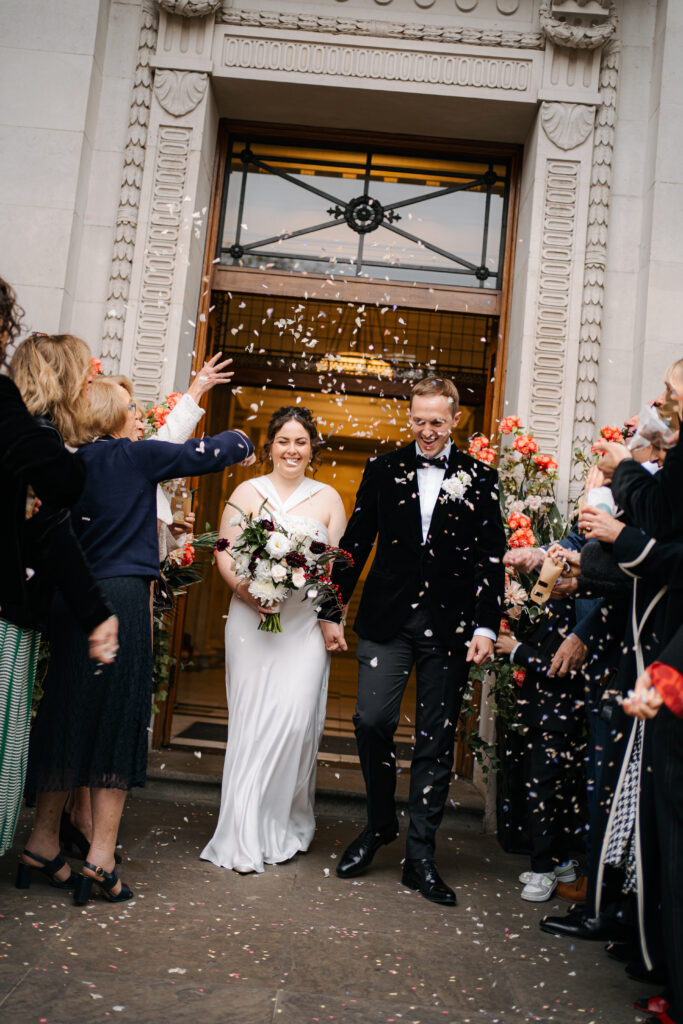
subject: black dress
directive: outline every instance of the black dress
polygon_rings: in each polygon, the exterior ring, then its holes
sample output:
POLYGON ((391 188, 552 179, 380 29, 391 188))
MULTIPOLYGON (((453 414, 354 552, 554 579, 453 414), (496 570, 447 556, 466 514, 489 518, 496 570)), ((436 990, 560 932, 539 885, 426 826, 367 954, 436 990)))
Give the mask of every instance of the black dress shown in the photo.
POLYGON ((145 783, 152 689, 152 653, 149 581, 159 572, 156 523, 156 486, 161 480, 184 476, 209 474, 244 459, 252 450, 252 444, 239 432, 230 431, 177 445, 154 441, 132 442, 126 439, 103 439, 79 450, 88 470, 85 490, 72 515, 73 525, 103 591, 119 618, 119 650, 114 664, 100 667, 89 660, 87 640, 74 624, 59 595, 54 601, 50 627, 51 657, 43 695, 31 735, 26 790, 28 800, 44 790, 65 792, 77 787, 128 789, 145 783))

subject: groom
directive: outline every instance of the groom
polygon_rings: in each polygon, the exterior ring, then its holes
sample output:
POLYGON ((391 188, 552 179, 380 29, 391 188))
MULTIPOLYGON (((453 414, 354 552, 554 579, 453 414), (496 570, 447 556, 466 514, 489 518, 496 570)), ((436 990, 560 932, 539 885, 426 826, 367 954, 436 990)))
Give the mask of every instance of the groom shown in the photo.
MULTIPOLYGON (((504 580, 502 560, 505 548, 495 471, 458 450, 449 436, 460 420, 458 392, 452 381, 428 376, 412 389, 410 411, 413 444, 368 460, 356 498, 355 507, 340 545, 354 556, 353 566, 334 569, 333 578, 347 604, 376 539, 376 555, 365 584, 354 626, 358 636, 359 687, 354 724, 367 795, 368 825, 346 850, 337 868, 338 877, 351 878, 365 871, 379 848, 399 835, 395 803, 396 772, 394 734, 398 724, 401 700, 413 665, 417 675, 416 739, 411 767, 408 832, 402 882, 436 904, 455 905, 455 893, 440 877, 434 861, 435 838, 444 810, 454 757, 455 730, 470 663, 482 664, 490 658, 500 623, 504 580)), ((327 650, 345 650, 344 629, 340 622, 322 621, 327 650)))

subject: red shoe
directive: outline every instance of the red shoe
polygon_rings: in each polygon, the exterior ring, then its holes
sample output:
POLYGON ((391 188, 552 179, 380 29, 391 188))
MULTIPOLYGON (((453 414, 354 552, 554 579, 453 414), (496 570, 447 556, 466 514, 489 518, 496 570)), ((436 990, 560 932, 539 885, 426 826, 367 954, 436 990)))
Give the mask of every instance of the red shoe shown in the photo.
POLYGON ((658 1016, 668 1010, 670 1003, 663 995, 653 997, 643 998, 634 1002, 633 1006, 640 1011, 649 1013, 658 1016))

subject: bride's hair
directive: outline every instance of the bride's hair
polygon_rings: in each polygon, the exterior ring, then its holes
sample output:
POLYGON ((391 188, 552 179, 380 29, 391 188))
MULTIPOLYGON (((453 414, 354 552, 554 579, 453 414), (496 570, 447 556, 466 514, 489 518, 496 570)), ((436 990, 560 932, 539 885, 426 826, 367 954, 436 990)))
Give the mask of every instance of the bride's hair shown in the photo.
POLYGON ((285 424, 291 421, 295 421, 303 426, 310 438, 312 450, 311 464, 314 473, 322 461, 320 454, 321 440, 313 415, 308 408, 300 406, 286 406, 278 409, 274 412, 269 423, 261 455, 261 463, 270 460, 272 445, 276 435, 285 424))

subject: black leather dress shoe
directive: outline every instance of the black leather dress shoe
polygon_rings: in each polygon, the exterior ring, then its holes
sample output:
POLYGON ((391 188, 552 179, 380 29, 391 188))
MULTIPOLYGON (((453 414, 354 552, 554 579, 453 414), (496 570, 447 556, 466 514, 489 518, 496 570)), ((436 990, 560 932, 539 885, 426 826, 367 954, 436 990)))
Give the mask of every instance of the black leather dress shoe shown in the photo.
POLYGON ((567 914, 563 916, 547 916, 542 919, 539 925, 540 929, 549 934, 587 940, 602 940, 610 938, 610 931, 605 926, 600 918, 593 918, 585 915, 582 906, 571 907, 567 914))
POLYGON ((367 826, 360 834, 346 849, 336 869, 337 876, 341 878, 351 878, 363 873, 370 865, 378 849, 383 845, 387 845, 398 837, 398 824, 393 828, 388 830, 376 831, 367 826))
POLYGON ((441 905, 452 906, 456 905, 456 897, 454 892, 440 877, 434 861, 430 858, 416 859, 405 858, 402 879, 404 885, 412 889, 420 891, 424 898, 441 905))

